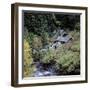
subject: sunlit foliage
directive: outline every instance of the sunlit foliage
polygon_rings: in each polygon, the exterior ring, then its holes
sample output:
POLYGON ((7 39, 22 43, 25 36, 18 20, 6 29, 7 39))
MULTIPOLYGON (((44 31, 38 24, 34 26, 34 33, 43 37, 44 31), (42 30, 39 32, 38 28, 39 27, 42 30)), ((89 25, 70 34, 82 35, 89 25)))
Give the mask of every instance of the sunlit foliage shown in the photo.
POLYGON ((33 68, 31 68, 31 65, 33 61, 32 56, 32 51, 28 42, 24 39, 24 77, 29 77, 31 74, 32 76, 33 68))

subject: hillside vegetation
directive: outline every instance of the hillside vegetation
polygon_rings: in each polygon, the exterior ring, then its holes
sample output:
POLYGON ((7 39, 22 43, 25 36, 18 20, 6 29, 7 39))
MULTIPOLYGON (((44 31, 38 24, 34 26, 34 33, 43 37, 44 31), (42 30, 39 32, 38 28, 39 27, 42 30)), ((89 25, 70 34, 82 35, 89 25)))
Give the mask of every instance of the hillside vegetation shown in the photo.
POLYGON ((80 73, 80 15, 68 14, 64 14, 46 13, 24 12, 24 77, 36 76, 34 75, 37 70, 36 62, 43 63, 38 66, 42 65, 46 65, 46 66, 42 66, 41 70, 43 67, 44 69, 42 70, 46 70, 51 69, 51 68, 47 66, 50 66, 51 66, 53 70, 51 70, 57 74, 54 75, 79 75, 80 73), (51 49, 47 47, 51 46, 55 39, 55 37, 59 37, 58 36, 57 32, 58 33, 60 29, 64 29, 64 31, 68 33, 68 35, 72 37, 72 40, 64 44, 61 44, 61 46, 56 48, 57 49, 51 49), (46 51, 42 51, 45 49, 46 49, 46 51))

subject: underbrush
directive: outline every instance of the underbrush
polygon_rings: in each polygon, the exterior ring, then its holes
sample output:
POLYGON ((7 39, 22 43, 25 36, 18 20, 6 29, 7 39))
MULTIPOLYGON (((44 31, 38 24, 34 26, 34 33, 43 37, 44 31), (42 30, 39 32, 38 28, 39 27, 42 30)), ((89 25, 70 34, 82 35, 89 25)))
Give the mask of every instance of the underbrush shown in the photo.
MULTIPOLYGON (((31 64, 35 63, 34 62, 34 60, 38 60, 43 63, 51 63, 51 61, 55 61, 55 66, 57 70, 56 70, 59 76, 60 75, 76 75, 80 74, 80 33, 77 31, 71 31, 70 33, 69 31, 69 36, 70 34, 73 38, 72 41, 68 42, 69 43, 64 44, 60 47, 59 47, 56 49, 49 49, 46 51, 42 51, 42 52, 39 50, 38 50, 34 53, 32 53, 32 48, 30 48, 30 44, 29 45, 28 41, 24 40, 24 77, 27 77, 32 76, 35 69, 35 66, 31 64)), ((41 41, 37 39, 39 38, 37 37, 35 37, 35 40, 31 43, 33 43, 34 41, 35 45, 31 46, 32 47, 38 48, 37 49, 42 47, 41 41)))

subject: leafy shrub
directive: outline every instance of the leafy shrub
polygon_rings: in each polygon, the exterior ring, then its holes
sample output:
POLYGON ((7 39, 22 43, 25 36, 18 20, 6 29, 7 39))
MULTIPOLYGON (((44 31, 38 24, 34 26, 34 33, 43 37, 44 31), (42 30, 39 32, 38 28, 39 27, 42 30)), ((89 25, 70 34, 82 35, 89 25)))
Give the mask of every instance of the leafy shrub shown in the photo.
POLYGON ((73 32, 74 34, 74 38, 73 36, 74 40, 73 41, 64 45, 60 48, 57 50, 57 55, 58 59, 57 57, 57 63, 63 67, 61 68, 63 71, 63 73, 61 73, 66 75, 69 74, 80 74, 80 42, 78 37, 78 40, 76 36, 80 37, 77 35, 80 35, 76 32, 77 31, 73 32))
POLYGON ((51 60, 55 60, 56 59, 56 55, 54 50, 50 49, 46 50, 48 51, 44 51, 40 52, 41 60, 42 62, 46 63, 50 63, 51 60))
POLYGON ((79 35, 76 31, 74 32, 72 32, 72 35, 74 33, 74 38, 73 36, 74 40, 73 41, 65 44, 61 47, 59 47, 55 50, 53 49, 49 49, 46 51, 40 52, 42 53, 39 52, 40 57, 42 62, 45 63, 50 63, 50 61, 56 61, 57 65, 56 67, 58 68, 58 72, 63 75, 65 75, 69 74, 67 75, 72 74, 80 74, 80 42, 78 37, 78 40, 76 36, 80 37, 77 35, 79 35), (62 69, 62 73, 61 71, 62 69))
POLYGON ((28 41, 24 39, 24 77, 27 77, 32 76, 33 71, 34 67, 31 68, 31 64, 33 63, 32 55, 32 51, 28 42, 26 42, 28 41))
POLYGON ((40 37, 36 35, 35 34, 33 38, 32 45, 33 49, 38 50, 42 48, 42 44, 41 37, 40 37))

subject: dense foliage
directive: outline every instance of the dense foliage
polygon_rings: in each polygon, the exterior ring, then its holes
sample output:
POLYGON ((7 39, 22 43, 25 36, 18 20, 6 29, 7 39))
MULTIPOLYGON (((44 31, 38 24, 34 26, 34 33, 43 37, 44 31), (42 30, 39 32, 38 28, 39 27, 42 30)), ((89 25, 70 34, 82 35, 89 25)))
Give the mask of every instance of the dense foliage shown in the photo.
POLYGON ((32 75, 33 70, 34 69, 30 67, 33 67, 31 65, 33 61, 32 56, 32 52, 29 44, 24 38, 24 77, 28 77, 32 75))
POLYGON ((71 14, 73 15, 66 14, 52 13, 51 13, 31 12, 24 12, 24 76, 26 77, 33 76, 33 74, 35 67, 34 68, 33 63, 36 61, 40 61, 44 63, 50 63, 50 61, 56 61, 56 63, 55 65, 57 69, 57 71, 61 73, 61 75, 80 74, 80 32, 80 15, 71 14), (55 50, 48 49, 47 52, 40 51, 41 49, 46 48, 52 43, 55 36, 55 35, 58 36, 55 34, 59 32, 57 31, 63 28, 65 31, 69 32, 67 33, 73 37, 73 41, 69 43, 65 44, 61 47, 57 47, 59 48, 55 50))

